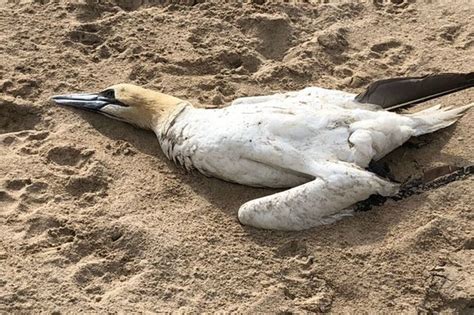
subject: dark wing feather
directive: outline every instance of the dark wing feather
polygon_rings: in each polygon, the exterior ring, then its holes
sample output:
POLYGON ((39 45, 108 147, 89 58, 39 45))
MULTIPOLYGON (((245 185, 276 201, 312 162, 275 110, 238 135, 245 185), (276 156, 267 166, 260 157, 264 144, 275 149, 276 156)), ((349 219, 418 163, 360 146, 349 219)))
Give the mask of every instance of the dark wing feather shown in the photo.
POLYGON ((387 110, 391 110, 423 102, 435 98, 462 90, 467 88, 474 87, 474 72, 468 73, 449 73, 435 74, 419 77, 394 78, 376 81, 369 85, 366 90, 355 97, 355 100, 361 103, 367 103, 379 105, 387 110))

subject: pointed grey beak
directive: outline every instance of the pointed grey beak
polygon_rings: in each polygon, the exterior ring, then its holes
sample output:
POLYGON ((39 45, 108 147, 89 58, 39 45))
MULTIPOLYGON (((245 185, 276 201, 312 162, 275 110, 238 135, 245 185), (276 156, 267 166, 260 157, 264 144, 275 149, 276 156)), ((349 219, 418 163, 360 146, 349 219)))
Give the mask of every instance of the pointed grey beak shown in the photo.
POLYGON ((114 98, 109 97, 98 94, 89 93, 91 94, 80 94, 58 95, 54 96, 50 99, 58 105, 69 106, 82 109, 94 111, 100 111, 100 109, 106 105, 111 104, 116 104, 117 102, 114 98))

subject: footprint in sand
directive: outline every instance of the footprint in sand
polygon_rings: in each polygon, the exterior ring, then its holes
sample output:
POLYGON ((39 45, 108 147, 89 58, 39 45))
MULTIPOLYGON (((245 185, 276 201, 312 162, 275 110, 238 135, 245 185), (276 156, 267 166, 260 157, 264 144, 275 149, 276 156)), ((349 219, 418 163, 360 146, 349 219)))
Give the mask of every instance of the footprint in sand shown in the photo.
POLYGON ((29 178, 13 178, 11 179, 6 179, 0 182, 0 215, 6 217, 12 218, 31 211, 31 206, 35 204, 42 204, 51 199, 51 195, 48 192, 49 185, 45 182, 33 180, 29 178))
POLYGON ((0 135, 3 134, 17 132, 27 130, 34 130, 37 125, 41 122, 41 115, 40 110, 34 107, 25 105, 19 105, 13 101, 7 100, 2 100, 3 104, 0 107, 0 135))
POLYGON ((70 145, 64 146, 56 146, 51 149, 47 152, 46 157, 47 161, 56 165, 61 166, 81 167, 87 162, 90 157, 94 152, 93 150, 81 149, 76 148, 70 145))
POLYGON ((473 257, 472 250, 463 249, 447 254, 442 258, 440 264, 424 272, 427 277, 425 295, 421 303, 420 308, 428 310, 434 309, 442 313, 467 314, 472 314, 474 310, 472 302, 472 265, 473 257))
POLYGON ((239 23, 244 34, 255 38, 256 42, 255 49, 267 59, 280 60, 284 57, 286 51, 290 48, 292 39, 293 29, 289 19, 285 16, 264 14, 255 14, 241 19, 238 23, 239 23))
MULTIPOLYGON (((120 290, 117 290, 117 283, 121 287, 129 282, 134 277, 142 272, 143 266, 140 262, 144 252, 145 248, 143 244, 146 238, 142 231, 133 229, 129 226, 111 226, 95 226, 92 228, 82 228, 80 234, 69 236, 73 238, 72 242, 63 247, 58 253, 66 259, 71 266, 70 271, 71 282, 99 301, 109 290, 112 295, 118 294, 120 290)), ((58 229, 48 230, 48 235, 55 233, 58 229)))
POLYGON ((0 99, 4 102, 0 108, 0 144, 4 145, 5 149, 14 151, 21 154, 25 154, 29 155, 34 154, 38 154, 38 149, 50 135, 49 131, 39 130, 45 122, 41 109, 27 104, 18 103, 17 100, 7 97, 4 99, 0 99))
MULTIPOLYGON (((305 240, 295 239, 286 242, 278 247, 274 252, 275 257, 283 259, 283 263, 278 272, 278 284, 272 283, 265 300, 273 299, 279 297, 289 301, 288 308, 297 312, 327 312, 330 308, 334 298, 334 293, 325 280, 321 279, 313 269, 314 265, 314 257, 310 255, 305 240)), ((253 305, 258 309, 265 309, 265 305, 253 305)))
POLYGON ((82 44, 86 46, 89 46, 96 47, 103 43, 105 40, 103 37, 93 32, 82 30, 80 28, 69 32, 68 36, 70 40, 74 42, 82 44))
POLYGON ((7 191, 2 189, 0 189, 0 217, 8 217, 15 209, 15 205, 17 204, 17 200, 7 191))
POLYGON ((410 55, 414 48, 410 45, 404 43, 396 39, 389 38, 381 41, 371 46, 367 57, 372 59, 379 60, 381 64, 385 65, 394 66, 403 64, 407 60, 409 59, 410 55))
POLYGON ((375 7, 379 10, 385 10, 386 13, 391 14, 400 14, 406 11, 408 11, 411 6, 411 4, 416 3, 416 0, 374 0, 373 3, 375 7))

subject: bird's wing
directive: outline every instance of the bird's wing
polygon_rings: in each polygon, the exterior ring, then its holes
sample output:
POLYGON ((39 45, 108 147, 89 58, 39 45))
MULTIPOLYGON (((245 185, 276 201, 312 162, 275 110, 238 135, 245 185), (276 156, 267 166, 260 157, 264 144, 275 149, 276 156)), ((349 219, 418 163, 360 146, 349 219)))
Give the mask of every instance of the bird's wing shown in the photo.
POLYGON ((378 110, 382 108, 371 104, 363 104, 355 101, 356 94, 346 92, 342 91, 317 87, 309 87, 302 90, 283 93, 277 93, 272 95, 262 96, 243 97, 235 100, 231 103, 231 106, 242 105, 253 105, 272 104, 280 106, 289 106, 306 105, 311 106, 317 109, 343 108, 348 109, 359 108, 371 110, 378 110))
POLYGON ((435 98, 469 88, 474 86, 474 72, 468 73, 446 73, 429 75, 421 77, 414 77, 394 78, 376 81, 369 85, 366 90, 355 97, 355 100, 361 104, 368 103, 378 105, 387 110, 391 110, 419 103, 435 98))
POLYGON ((281 169, 303 174, 314 179, 307 183, 279 193, 247 202, 239 210, 239 220, 244 224, 261 228, 281 230, 302 230, 333 221, 347 212, 343 211, 356 202, 367 199, 371 194, 392 195, 398 191, 398 185, 389 182, 353 164, 336 160, 320 159, 315 160, 311 155, 303 154, 290 143, 285 141, 262 143, 257 150, 247 151, 241 157, 281 169))
POLYGON ((301 230, 332 222, 350 213, 349 207, 359 201, 367 199, 371 194, 392 195, 398 191, 398 185, 386 181, 373 174, 348 163, 338 162, 322 162, 309 167, 322 175, 307 183, 279 193, 249 201, 240 207, 238 215, 240 223, 260 228, 279 230, 301 230))
POLYGON ((459 91, 467 88, 474 87, 474 72, 468 73, 448 73, 434 74, 418 77, 411 77, 393 78, 375 81, 367 87, 365 91, 357 95, 355 94, 342 91, 317 87, 309 87, 299 91, 283 93, 277 93, 272 95, 262 96, 244 97, 234 100, 230 105, 254 105, 271 102, 275 104, 286 104, 290 105, 301 104, 306 104, 320 108, 328 108, 339 107, 349 109, 353 109, 358 108, 370 110, 379 110, 383 108, 387 110, 391 110, 412 105, 459 91))

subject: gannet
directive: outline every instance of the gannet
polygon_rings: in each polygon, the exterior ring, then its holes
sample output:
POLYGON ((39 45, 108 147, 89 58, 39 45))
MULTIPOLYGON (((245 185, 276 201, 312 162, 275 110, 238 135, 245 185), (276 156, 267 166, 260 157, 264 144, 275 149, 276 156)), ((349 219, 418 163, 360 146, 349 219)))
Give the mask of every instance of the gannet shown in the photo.
POLYGON ((211 109, 197 108, 187 101, 155 91, 124 83, 111 86, 99 93, 59 95, 51 98, 57 104, 90 110, 154 131, 165 155, 188 170, 195 169, 205 175, 248 186, 290 189, 244 203, 238 211, 238 218, 242 224, 264 229, 285 230, 301 230, 332 222, 349 214, 352 205, 374 194, 389 196, 397 193, 400 186, 365 169, 372 160, 378 160, 412 137, 433 132, 451 125, 474 103, 457 108, 436 106, 410 114, 399 114, 387 110, 416 103, 474 86, 474 73, 461 74, 443 74, 412 78, 398 78, 376 81, 359 95, 347 92, 317 87, 309 87, 299 91, 262 96, 238 98, 227 107, 211 109))

